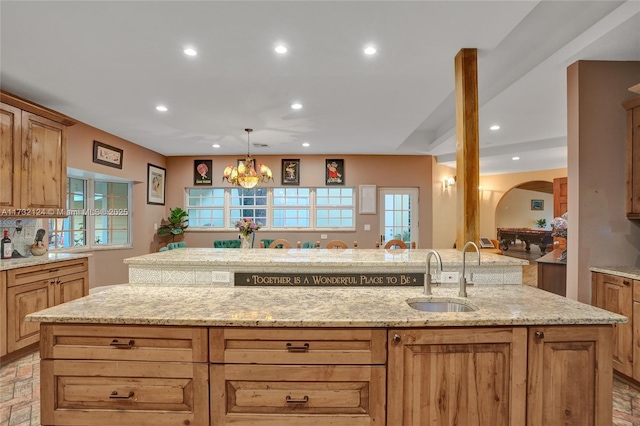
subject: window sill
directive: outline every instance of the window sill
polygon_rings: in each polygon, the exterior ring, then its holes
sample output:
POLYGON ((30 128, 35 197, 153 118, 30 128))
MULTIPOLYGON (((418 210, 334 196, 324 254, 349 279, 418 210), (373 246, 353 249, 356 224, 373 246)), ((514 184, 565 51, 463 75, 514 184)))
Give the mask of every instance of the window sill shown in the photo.
POLYGON ((99 251, 118 250, 124 250, 131 249, 134 247, 131 245, 115 245, 111 246, 104 246, 82 247, 75 247, 52 249, 49 250, 50 253, 79 253, 99 251))

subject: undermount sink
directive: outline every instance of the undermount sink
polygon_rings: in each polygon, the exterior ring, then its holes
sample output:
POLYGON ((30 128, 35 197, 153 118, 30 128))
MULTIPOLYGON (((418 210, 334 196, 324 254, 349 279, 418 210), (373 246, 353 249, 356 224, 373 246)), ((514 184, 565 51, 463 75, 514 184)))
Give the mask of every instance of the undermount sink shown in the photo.
POLYGON ((407 302, 411 308, 425 312, 472 312, 478 309, 467 304, 449 300, 411 300, 410 298, 407 302))

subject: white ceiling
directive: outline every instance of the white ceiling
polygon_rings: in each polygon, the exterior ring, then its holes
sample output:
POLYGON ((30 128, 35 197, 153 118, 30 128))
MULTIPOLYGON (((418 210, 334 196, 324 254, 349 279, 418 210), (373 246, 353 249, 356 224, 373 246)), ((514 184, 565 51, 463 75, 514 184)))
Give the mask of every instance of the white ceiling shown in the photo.
POLYGON ((267 147, 251 146, 251 153, 282 155, 323 154, 434 154, 443 163, 455 167, 454 112, 454 57, 461 48, 478 48, 481 175, 566 167, 566 67, 577 60, 640 60, 640 0, 624 1, 236 1, 1 1, 0 6, 0 84, 3 89, 165 155, 229 155, 246 153, 246 126, 255 129, 250 141, 267 147), (361 50, 370 43, 379 49, 375 56, 365 56, 361 50), (277 43, 285 43, 290 50, 284 56, 273 52, 277 43), (197 57, 187 57, 182 50, 189 45, 198 50, 197 57), (165 104, 170 110, 162 114, 154 109, 157 104, 165 104), (296 112, 289 107, 295 100, 304 106, 296 112), (503 127, 497 133, 487 129, 495 122, 503 127))

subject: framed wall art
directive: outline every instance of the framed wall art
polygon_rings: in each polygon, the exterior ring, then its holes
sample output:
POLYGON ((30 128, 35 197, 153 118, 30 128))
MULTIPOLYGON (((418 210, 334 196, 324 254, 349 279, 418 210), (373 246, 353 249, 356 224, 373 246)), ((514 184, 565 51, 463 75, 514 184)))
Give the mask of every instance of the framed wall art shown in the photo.
POLYGON ((344 159, 326 159, 325 182, 326 185, 344 185, 344 159))
POLYGON ((148 163, 148 177, 147 200, 147 204, 165 205, 166 172, 166 169, 158 166, 153 165, 148 163))
POLYGON ((93 143, 93 162, 99 164, 105 165, 111 167, 122 169, 123 165, 123 150, 94 140, 93 143))
POLYGON ((359 214, 376 214, 376 203, 377 205, 376 196, 376 185, 359 185, 359 214))
POLYGON ((300 185, 300 159, 282 159, 282 185, 300 185))
POLYGON ((212 160, 194 160, 194 186, 212 186, 212 160))
POLYGON ((531 199, 531 210, 544 210, 544 200, 531 199))

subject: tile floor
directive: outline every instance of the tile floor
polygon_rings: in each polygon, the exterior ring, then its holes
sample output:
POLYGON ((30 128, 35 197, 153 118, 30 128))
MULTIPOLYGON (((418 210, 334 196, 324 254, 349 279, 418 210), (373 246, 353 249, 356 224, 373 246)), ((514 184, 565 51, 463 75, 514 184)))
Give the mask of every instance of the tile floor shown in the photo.
MULTIPOLYGON (((39 357, 37 353, 32 353, 0 367, 0 426, 35 426, 40 425, 39 379, 39 357)), ((613 426, 640 426, 640 393, 618 379, 614 379, 613 402, 613 426)))

